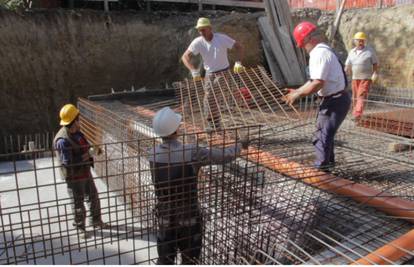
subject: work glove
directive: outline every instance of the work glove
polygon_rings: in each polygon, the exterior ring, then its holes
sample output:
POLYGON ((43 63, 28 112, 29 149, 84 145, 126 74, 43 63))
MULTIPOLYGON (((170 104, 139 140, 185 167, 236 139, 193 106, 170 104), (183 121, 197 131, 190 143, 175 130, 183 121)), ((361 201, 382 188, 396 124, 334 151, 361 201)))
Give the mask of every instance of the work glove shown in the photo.
POLYGON ((199 71, 197 70, 192 70, 191 73, 192 77, 194 81, 201 81, 202 79, 199 71))
POLYGON ((233 72, 237 74, 242 72, 245 71, 245 67, 242 65, 240 61, 236 61, 234 65, 233 72))
POLYGON ((92 145, 89 149, 89 154, 92 156, 97 156, 102 154, 102 149, 99 147, 95 145, 93 147, 92 145))
POLYGON ((378 80, 378 76, 377 72, 373 72, 371 79, 373 83, 377 81, 378 80))

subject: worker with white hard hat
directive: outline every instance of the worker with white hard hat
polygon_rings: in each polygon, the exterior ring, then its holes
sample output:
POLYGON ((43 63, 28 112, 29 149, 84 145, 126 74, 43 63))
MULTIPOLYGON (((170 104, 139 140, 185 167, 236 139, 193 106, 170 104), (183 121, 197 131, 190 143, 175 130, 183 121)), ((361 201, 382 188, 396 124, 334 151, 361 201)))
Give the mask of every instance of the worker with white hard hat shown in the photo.
POLYGON ((345 66, 345 71, 352 74, 352 95, 353 118, 356 122, 359 121, 362 115, 368 94, 373 82, 377 81, 378 77, 378 59, 374 50, 372 47, 366 45, 367 37, 364 32, 358 32, 354 35, 353 40, 355 47, 349 51, 345 66))
POLYGON ((211 23, 209 19, 204 17, 199 18, 195 27, 201 35, 193 40, 183 55, 181 60, 191 73, 194 80, 199 82, 202 78, 200 72, 191 62, 192 57, 200 54, 203 61, 204 68, 206 72, 204 88, 205 92, 203 102, 204 110, 204 114, 209 124, 209 128, 215 130, 221 127, 219 118, 217 102, 213 97, 211 92, 216 76, 229 69, 230 65, 228 58, 228 50, 234 48, 237 53, 237 59, 233 68, 234 73, 239 73, 245 70, 241 62, 243 58, 243 53, 244 53, 242 45, 227 35, 222 33, 213 32, 211 23))
POLYGON ((102 221, 101 216, 101 208, 97 190, 90 169, 93 164, 93 160, 91 152, 95 151, 97 155, 101 153, 100 149, 89 144, 86 138, 80 130, 79 117, 79 110, 72 104, 65 104, 60 111, 60 125, 62 126, 54 138, 53 144, 56 151, 56 156, 60 169, 61 174, 67 185, 67 190, 69 195, 72 199, 72 206, 74 213, 74 226, 83 232, 84 237, 88 237, 86 230, 86 211, 84 201, 86 195, 90 206, 90 211, 92 216, 91 221, 91 225, 96 228, 100 228, 105 229, 111 227, 102 221))
POLYGON ((316 130, 313 140, 316 157, 314 165, 317 169, 328 170, 335 165, 334 145, 334 139, 336 133, 346 116, 350 106, 350 95, 346 90, 347 84, 346 75, 340 61, 333 51, 324 41, 320 31, 313 23, 305 21, 297 25, 294 30, 293 34, 298 47, 304 48, 309 55, 309 72, 310 80, 298 89, 291 92, 285 97, 287 103, 292 104, 301 97, 317 93, 321 100, 317 117, 316 130))
POLYGON ((178 132, 182 117, 166 106, 157 112, 153 119, 153 128, 155 133, 162 138, 162 143, 151 149, 149 159, 157 200, 156 212, 158 221, 157 243, 158 257, 157 264, 174 264, 178 250, 181 254, 182 264, 197 264, 200 255, 202 242, 202 220, 198 200, 198 181, 197 176, 199 168, 204 165, 215 164, 220 164, 234 160, 240 153, 242 148, 247 148, 248 143, 244 140, 232 146, 216 148, 206 148, 193 144, 183 144, 178 139, 178 132))

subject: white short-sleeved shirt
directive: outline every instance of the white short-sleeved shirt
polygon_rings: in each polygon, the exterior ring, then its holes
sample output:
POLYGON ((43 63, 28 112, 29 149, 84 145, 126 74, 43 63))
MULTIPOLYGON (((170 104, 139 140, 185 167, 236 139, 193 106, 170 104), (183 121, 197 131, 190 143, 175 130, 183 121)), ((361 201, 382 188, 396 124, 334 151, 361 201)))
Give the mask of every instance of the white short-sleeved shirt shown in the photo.
POLYGON ((362 80, 371 79, 373 72, 373 64, 377 64, 378 60, 376 54, 372 48, 365 46, 363 49, 359 50, 357 48, 353 48, 349 53, 347 59, 345 63, 347 65, 351 65, 352 69, 352 79, 357 80, 362 80))
POLYGON ((201 54, 204 63, 204 67, 207 73, 211 73, 225 69, 229 67, 228 55, 227 50, 233 48, 236 41, 224 34, 220 33, 214 33, 213 38, 210 42, 206 41, 202 36, 195 38, 189 46, 188 49, 192 54, 196 55, 201 54))
POLYGON ((309 69, 310 79, 313 80, 317 79, 319 80, 323 80, 324 82, 323 88, 318 91, 318 95, 323 96, 328 96, 344 90, 345 86, 344 76, 343 71, 338 59, 329 46, 323 43, 320 43, 312 49, 310 53, 309 64, 309 69))

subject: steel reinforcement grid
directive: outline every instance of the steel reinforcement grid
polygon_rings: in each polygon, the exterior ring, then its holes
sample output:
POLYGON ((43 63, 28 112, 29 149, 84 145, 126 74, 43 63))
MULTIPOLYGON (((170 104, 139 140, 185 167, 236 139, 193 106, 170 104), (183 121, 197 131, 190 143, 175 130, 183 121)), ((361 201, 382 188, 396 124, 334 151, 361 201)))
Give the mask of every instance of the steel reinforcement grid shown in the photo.
POLYGON ((81 129, 91 143, 103 151, 94 157, 92 172, 95 185, 99 193, 103 220, 112 226, 108 229, 97 229, 87 224, 86 233, 73 226, 74 212, 72 206, 73 201, 66 189, 68 183, 61 178, 58 162, 50 149, 9 153, 0 156, 0 198, 1 211, 0 264, 155 264, 160 258, 157 248, 157 237, 167 232, 173 237, 167 243, 159 240, 158 245, 171 248, 169 258, 176 263, 213 264, 394 264, 409 263, 413 255, 414 179, 412 136, 404 116, 394 114, 397 110, 412 111, 413 107, 410 98, 380 92, 368 98, 364 115, 367 120, 375 121, 373 114, 380 118, 384 112, 395 112, 388 117, 390 122, 398 120, 405 132, 395 130, 395 123, 372 127, 346 120, 338 133, 336 143, 337 165, 327 172, 312 168, 313 150, 311 141, 317 105, 314 98, 306 98, 294 106, 284 105, 283 96, 287 90, 278 88, 260 67, 241 74, 223 73, 211 81, 185 81, 175 84, 176 98, 139 100, 126 97, 121 99, 79 100, 78 106, 81 111, 81 129), (150 164, 155 149, 162 141, 153 132, 152 119, 156 111, 166 105, 183 114, 184 120, 180 130, 179 141, 200 148, 215 148, 224 153, 224 148, 237 145, 243 137, 250 140, 249 146, 224 164, 210 161, 194 162, 198 172, 187 182, 179 180, 162 187, 153 179, 154 166, 150 164), (170 214, 171 223, 166 224, 162 212, 170 214), (159 194, 160 190, 168 193, 166 198, 159 194), (195 210, 189 203, 197 203, 195 210), (211 90, 206 97, 206 87, 211 90))

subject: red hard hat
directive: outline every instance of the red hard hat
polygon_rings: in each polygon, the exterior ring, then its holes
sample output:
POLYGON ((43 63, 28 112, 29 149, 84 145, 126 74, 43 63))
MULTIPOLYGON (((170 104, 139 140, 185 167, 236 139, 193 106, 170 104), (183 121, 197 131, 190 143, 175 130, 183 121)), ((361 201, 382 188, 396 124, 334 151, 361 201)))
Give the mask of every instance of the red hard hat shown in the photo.
POLYGON ((304 44, 303 43, 304 39, 312 32, 318 28, 313 24, 313 23, 305 21, 298 24, 295 28, 293 32, 294 37, 298 47, 302 48, 304 44))

